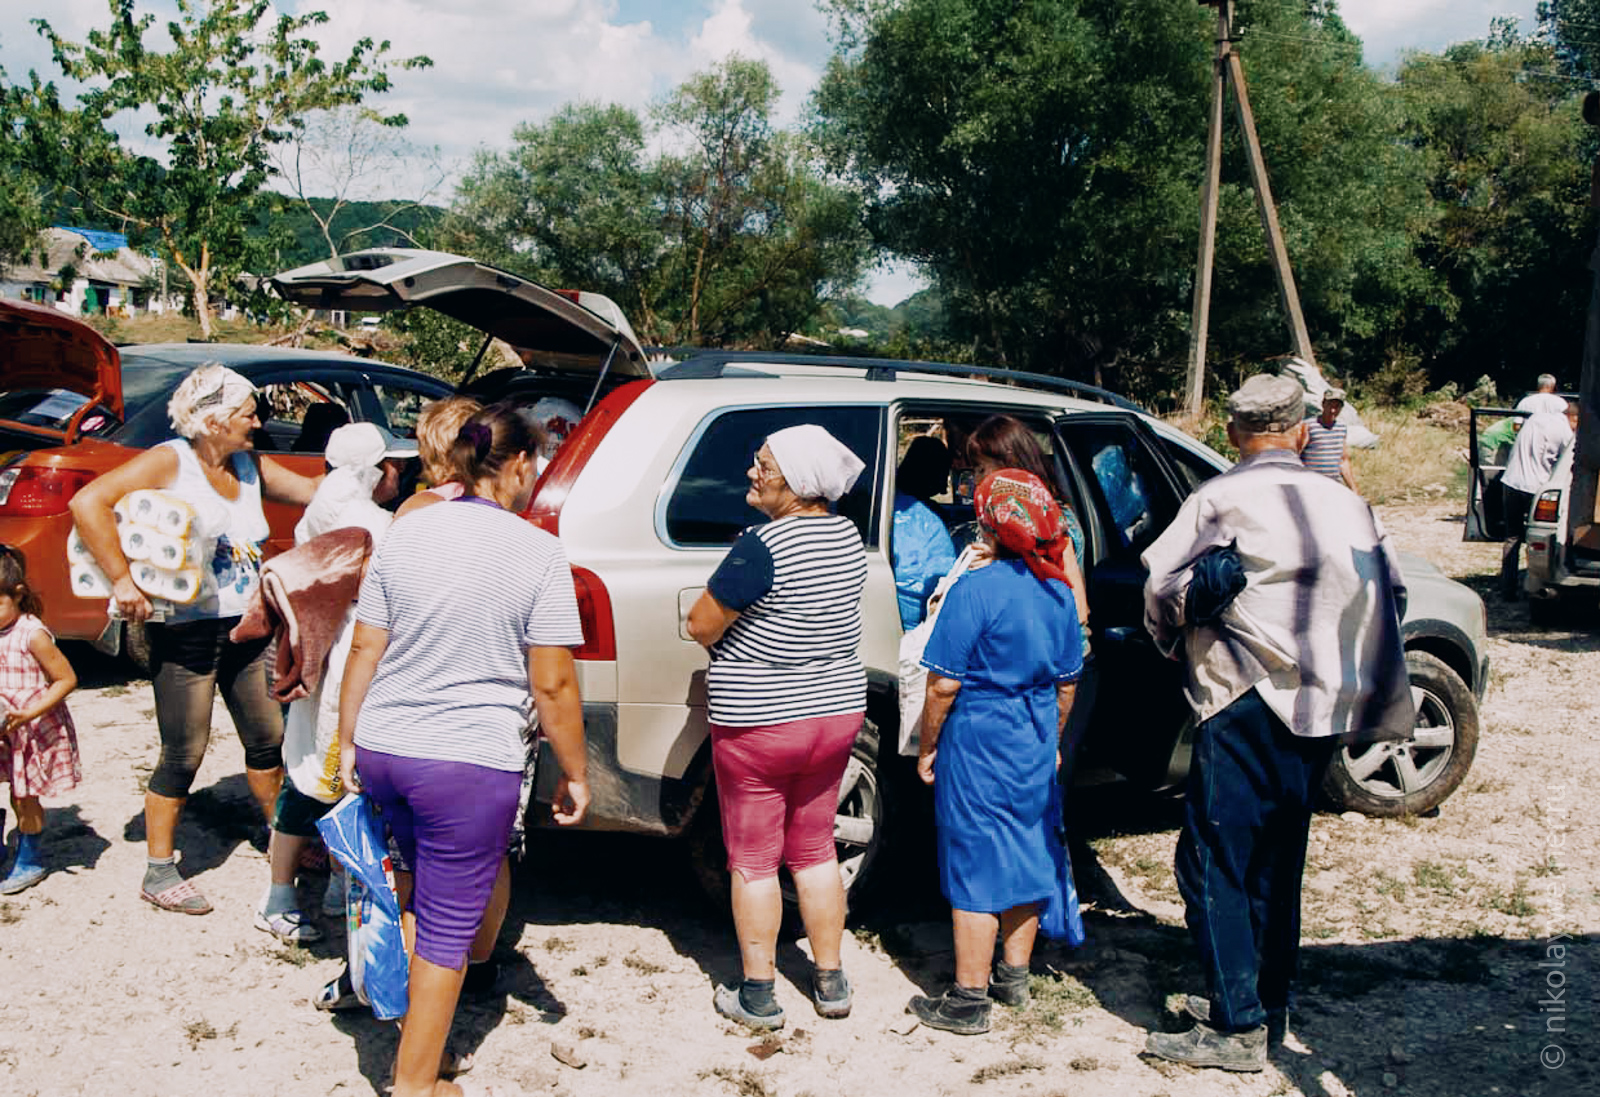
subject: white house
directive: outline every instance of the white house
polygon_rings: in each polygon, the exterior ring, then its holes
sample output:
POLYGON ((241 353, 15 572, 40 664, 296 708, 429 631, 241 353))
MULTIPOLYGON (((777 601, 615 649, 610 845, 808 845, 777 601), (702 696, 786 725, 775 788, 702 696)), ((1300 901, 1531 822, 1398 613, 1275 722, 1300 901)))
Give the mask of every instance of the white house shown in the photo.
POLYGON ((47 229, 42 235, 43 248, 24 255, 21 262, 0 269, 0 297, 51 304, 58 309, 77 315, 100 313, 127 315, 147 312, 158 313, 178 308, 181 302, 174 294, 162 299, 162 261, 131 249, 123 234, 60 226, 47 229), (70 265, 77 275, 69 286, 58 287, 61 270, 70 265))

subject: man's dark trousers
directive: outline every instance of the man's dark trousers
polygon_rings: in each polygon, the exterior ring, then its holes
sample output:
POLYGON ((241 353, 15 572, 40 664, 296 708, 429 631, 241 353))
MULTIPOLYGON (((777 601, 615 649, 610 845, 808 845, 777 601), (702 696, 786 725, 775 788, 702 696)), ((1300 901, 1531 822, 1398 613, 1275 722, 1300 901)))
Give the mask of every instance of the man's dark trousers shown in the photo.
POLYGON ((1313 799, 1336 744, 1333 738, 1295 737, 1253 688, 1197 728, 1186 789, 1185 824, 1176 853, 1175 874, 1207 981, 1212 1027, 1225 1032, 1251 1030, 1265 1022, 1269 1013, 1288 1013, 1298 958, 1301 886, 1313 799))

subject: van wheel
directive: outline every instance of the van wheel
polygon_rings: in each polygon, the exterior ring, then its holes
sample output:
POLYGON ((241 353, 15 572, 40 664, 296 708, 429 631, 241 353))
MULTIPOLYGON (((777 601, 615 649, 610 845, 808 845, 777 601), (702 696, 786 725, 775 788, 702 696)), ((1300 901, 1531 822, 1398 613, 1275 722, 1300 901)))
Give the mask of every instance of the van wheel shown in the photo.
POLYGON ((1415 728, 1412 739, 1341 747, 1334 756, 1324 778, 1323 790, 1336 809, 1358 811, 1371 816, 1392 817, 1423 813, 1437 807, 1461 784, 1471 766, 1478 741, 1479 715, 1475 697, 1461 677, 1438 657, 1422 651, 1406 652, 1407 671, 1417 711, 1415 728))
MULTIPOLYGON (((856 740, 841 783, 834 823, 835 844, 848 909, 857 911, 879 875, 888 819, 886 787, 878 766, 879 736, 877 724, 867 716, 856 740)), ((722 839, 719 806, 713 782, 699 808, 687 836, 690 859, 696 878, 713 904, 723 911, 730 910, 731 888, 726 849, 722 839)), ((787 927, 800 926, 796 895, 787 870, 779 870, 787 927)))
POLYGON ((125 621, 123 625, 122 640, 122 652, 125 657, 142 676, 148 678, 151 672, 152 658, 149 634, 143 622, 125 621))

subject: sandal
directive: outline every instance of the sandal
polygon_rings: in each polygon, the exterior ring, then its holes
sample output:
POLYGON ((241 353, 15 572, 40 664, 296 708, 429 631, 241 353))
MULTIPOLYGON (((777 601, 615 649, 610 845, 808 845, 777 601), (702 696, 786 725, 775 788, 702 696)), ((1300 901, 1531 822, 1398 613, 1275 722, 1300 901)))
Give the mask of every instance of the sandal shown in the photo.
POLYGON ((141 898, 162 910, 193 915, 204 915, 212 912, 213 908, 200 891, 188 880, 183 880, 155 893, 141 887, 141 898))
POLYGON ((271 934, 282 941, 293 944, 306 944, 322 940, 323 934, 320 928, 308 921, 298 909, 269 913, 257 911, 254 921, 255 928, 271 934))
POLYGON ((314 1008, 327 1012, 341 1012, 367 1008, 355 991, 347 968, 339 976, 325 984, 312 1000, 314 1008))

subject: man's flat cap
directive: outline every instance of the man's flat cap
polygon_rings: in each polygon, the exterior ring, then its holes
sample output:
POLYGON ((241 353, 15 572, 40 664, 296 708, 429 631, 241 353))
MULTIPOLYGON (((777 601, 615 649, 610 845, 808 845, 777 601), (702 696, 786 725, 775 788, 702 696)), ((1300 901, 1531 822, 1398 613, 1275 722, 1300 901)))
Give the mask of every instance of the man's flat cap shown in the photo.
POLYGON ((1243 386, 1228 398, 1228 408, 1235 423, 1244 430, 1254 433, 1287 431, 1303 421, 1305 414, 1305 393, 1300 384, 1291 378, 1269 374, 1258 374, 1248 379, 1243 386))

